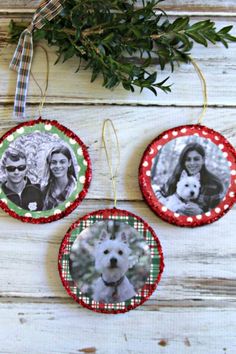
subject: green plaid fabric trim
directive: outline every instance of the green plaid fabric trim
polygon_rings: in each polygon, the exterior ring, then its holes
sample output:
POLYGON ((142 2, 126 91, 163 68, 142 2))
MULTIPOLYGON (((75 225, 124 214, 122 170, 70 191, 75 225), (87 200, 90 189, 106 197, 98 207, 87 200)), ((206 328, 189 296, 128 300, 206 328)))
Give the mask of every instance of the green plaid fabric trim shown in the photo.
POLYGON ((107 312, 111 311, 112 312, 120 310, 128 310, 141 304, 151 295, 155 288, 158 277, 161 271, 160 267, 161 255, 159 252, 157 240, 153 236, 149 229, 140 221, 132 216, 112 215, 107 216, 99 215, 91 215, 86 220, 82 220, 76 228, 72 231, 59 261, 61 268, 61 275, 70 291, 81 303, 93 310, 104 310, 107 312), (81 232, 96 222, 107 219, 114 220, 118 220, 127 223, 139 232, 143 237, 149 247, 151 256, 151 261, 150 274, 145 284, 133 298, 124 302, 118 303, 109 303, 103 304, 95 301, 89 297, 85 296, 75 284, 71 276, 69 266, 71 249, 76 239, 81 232))
POLYGON ((21 35, 16 49, 10 64, 10 69, 18 72, 16 90, 15 94, 14 109, 14 114, 18 117, 24 117, 25 113, 26 99, 27 95, 29 78, 30 74, 31 66, 33 55, 33 38, 32 34, 35 28, 40 29, 44 26, 45 20, 49 21, 59 14, 63 8, 59 0, 48 0, 41 3, 34 14, 33 19, 29 27, 23 31, 21 35))

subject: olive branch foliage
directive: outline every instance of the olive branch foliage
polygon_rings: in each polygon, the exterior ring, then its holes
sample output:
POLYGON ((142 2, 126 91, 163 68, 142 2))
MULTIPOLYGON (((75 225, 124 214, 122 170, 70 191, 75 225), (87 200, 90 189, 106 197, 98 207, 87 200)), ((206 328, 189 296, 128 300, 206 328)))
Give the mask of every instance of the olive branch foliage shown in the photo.
MULTIPOLYGON (((137 0, 64 0, 62 12, 50 22, 45 21, 45 25, 41 30, 34 29, 34 41, 45 40, 50 44, 58 47, 58 57, 56 64, 60 59, 64 62, 75 56, 78 58, 78 68, 76 72, 80 69, 82 61, 86 63, 85 69, 90 69, 92 73, 91 78, 91 83, 100 75, 103 79, 103 86, 110 89, 122 84, 125 89, 133 92, 137 86, 141 91, 145 88, 151 90, 156 96, 158 89, 168 93, 172 88, 167 84, 168 76, 164 81, 157 82, 157 71, 153 71, 153 63, 157 64, 154 68, 163 70, 166 64, 170 64, 173 72, 176 64, 189 62, 192 47, 195 42, 207 47, 209 42, 213 44, 220 42, 227 48, 229 42, 236 41, 236 37, 229 34, 233 26, 227 26, 217 31, 215 23, 209 19, 191 24, 188 16, 178 17, 171 23, 168 16, 158 5, 165 0, 142 0, 141 6, 137 0)), ((9 27, 11 42, 17 42, 20 34, 28 24, 11 22, 9 27)))

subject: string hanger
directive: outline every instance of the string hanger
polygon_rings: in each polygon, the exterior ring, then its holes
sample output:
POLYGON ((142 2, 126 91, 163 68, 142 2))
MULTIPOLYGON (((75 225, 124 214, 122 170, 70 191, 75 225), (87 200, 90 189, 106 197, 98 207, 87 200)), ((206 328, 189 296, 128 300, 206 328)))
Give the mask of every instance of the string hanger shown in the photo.
POLYGON ((117 188, 116 186, 117 182, 118 172, 120 165, 120 147, 118 137, 113 123, 111 119, 106 119, 103 124, 102 133, 102 141, 104 146, 106 157, 110 172, 110 174, 112 182, 112 186, 114 197, 114 206, 116 209, 117 203, 117 188), (110 124, 110 126, 111 126, 115 136, 116 142, 116 148, 117 158, 116 167, 114 173, 113 172, 113 166, 110 155, 109 155, 108 151, 106 135, 107 125, 110 124))
POLYGON ((202 121, 208 106, 208 96, 206 80, 203 73, 200 68, 196 61, 191 57, 190 58, 191 62, 193 65, 200 79, 202 87, 203 99, 203 106, 202 111, 198 119, 198 120, 197 124, 201 125, 202 123, 202 121))
POLYGON ((40 45, 37 46, 42 49, 44 51, 46 58, 46 71, 45 88, 43 92, 43 90, 39 83, 36 79, 32 71, 32 69, 30 73, 35 83, 39 89, 40 91, 40 96, 41 98, 38 109, 39 113, 39 117, 43 116, 42 115, 42 111, 46 100, 46 98, 49 82, 49 59, 47 50, 42 46, 40 45))

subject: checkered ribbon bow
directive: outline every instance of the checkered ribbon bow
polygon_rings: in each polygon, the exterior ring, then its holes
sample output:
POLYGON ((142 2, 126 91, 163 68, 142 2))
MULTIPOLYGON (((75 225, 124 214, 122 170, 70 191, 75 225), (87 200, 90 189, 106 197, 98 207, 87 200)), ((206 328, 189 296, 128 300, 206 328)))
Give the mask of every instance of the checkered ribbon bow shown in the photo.
POLYGON ((21 34, 18 44, 10 64, 10 69, 17 71, 18 73, 14 105, 14 114, 18 117, 24 117, 25 113, 26 100, 30 73, 32 60, 33 56, 33 36, 32 34, 35 28, 40 29, 45 25, 45 20, 49 21, 59 14, 63 8, 61 2, 58 0, 46 0, 41 3, 34 14, 33 19, 29 27, 24 30, 21 34))

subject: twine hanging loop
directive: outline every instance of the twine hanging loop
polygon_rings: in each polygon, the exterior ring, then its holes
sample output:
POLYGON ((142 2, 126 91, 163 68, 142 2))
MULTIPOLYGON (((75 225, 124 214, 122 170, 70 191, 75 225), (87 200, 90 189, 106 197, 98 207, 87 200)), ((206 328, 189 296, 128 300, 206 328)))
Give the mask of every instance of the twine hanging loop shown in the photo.
POLYGON ((114 206, 116 209, 117 201, 117 185, 116 187, 118 171, 120 167, 120 147, 118 137, 113 123, 111 119, 106 119, 103 124, 102 133, 102 139, 105 151, 106 157, 110 172, 111 179, 112 181, 112 185, 114 197, 114 206), (115 170, 113 173, 113 166, 110 155, 109 155, 106 136, 106 133, 107 125, 110 124, 114 133, 116 141, 116 142, 117 161, 115 170))

